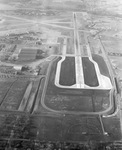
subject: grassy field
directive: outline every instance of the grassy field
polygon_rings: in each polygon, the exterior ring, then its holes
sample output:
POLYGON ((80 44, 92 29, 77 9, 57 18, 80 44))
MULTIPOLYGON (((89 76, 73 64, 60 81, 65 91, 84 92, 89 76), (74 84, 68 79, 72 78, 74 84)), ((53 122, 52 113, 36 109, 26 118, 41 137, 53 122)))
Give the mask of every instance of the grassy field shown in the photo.
POLYGON ((62 62, 61 66, 61 70, 59 83, 60 85, 69 86, 76 84, 76 80, 75 69, 75 57, 66 57, 66 59, 62 62))
POLYGON ((17 110, 22 99, 26 88, 28 83, 28 82, 27 78, 26 80, 17 79, 19 80, 15 81, 11 88, 9 90, 4 98, 4 99, 1 105, 1 109, 6 110, 17 110))
POLYGON ((96 72, 94 65, 89 59, 89 58, 84 57, 82 58, 81 58, 83 63, 83 67, 84 77, 85 84, 89 86, 94 87, 99 86, 98 80, 96 72))

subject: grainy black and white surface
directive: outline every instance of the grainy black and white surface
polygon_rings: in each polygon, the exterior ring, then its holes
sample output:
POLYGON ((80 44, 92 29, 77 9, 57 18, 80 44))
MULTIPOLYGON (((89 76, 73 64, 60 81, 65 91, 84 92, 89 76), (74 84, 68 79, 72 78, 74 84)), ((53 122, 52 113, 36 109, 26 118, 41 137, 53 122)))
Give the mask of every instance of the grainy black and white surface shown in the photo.
POLYGON ((87 150, 122 149, 122 103, 121 92, 122 70, 122 4, 121 0, 45 0, 0 0, 0 150, 87 150))

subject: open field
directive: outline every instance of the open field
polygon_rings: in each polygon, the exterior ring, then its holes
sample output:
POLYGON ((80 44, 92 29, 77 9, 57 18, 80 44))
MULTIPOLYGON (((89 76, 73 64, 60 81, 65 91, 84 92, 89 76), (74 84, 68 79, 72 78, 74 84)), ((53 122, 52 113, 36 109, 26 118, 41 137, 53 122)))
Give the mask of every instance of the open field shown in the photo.
POLYGON ((99 85, 96 73, 95 74, 95 69, 93 64, 92 63, 89 59, 84 57, 83 59, 82 57, 83 64, 84 76, 85 82, 86 80, 85 84, 89 86, 93 86, 94 87, 99 85), (90 77, 89 75, 90 73, 90 77))
POLYGON ((8 92, 7 90, 5 97, 1 100, 3 101, 0 107, 2 110, 17 110, 22 99, 26 88, 28 83, 28 81, 26 80, 21 81, 23 80, 17 80, 17 82, 16 80, 10 88, 8 92))
POLYGON ((0 90, 1 88, 0 93, 0 103, 2 103, 3 99, 5 96, 9 89, 12 85, 14 81, 15 80, 12 81, 0 82, 0 84, 1 82, 0 87, 1 85, 0 90))
POLYGON ((74 84, 76 84, 75 69, 75 58, 73 57, 66 57, 64 61, 62 62, 61 66, 60 81, 59 82, 61 85, 70 86, 74 84))

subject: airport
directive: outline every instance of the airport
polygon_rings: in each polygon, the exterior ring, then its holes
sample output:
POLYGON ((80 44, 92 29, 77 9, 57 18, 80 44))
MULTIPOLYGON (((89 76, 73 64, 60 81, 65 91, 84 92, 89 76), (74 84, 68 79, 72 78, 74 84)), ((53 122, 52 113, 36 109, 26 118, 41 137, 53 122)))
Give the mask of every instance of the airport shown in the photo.
POLYGON ((30 0, 22 2, 19 0, 14 0, 16 3, 6 0, 6 2, 0 2, 5 7, 0 12, 1 17, 0 28, 0 115, 0 150, 7 150, 92 150, 114 149, 121 150, 122 146, 122 110, 121 73, 121 36, 115 36, 120 34, 122 22, 118 19, 120 16, 111 11, 111 15, 101 1, 97 2, 75 0, 52 0, 36 1, 30 0))

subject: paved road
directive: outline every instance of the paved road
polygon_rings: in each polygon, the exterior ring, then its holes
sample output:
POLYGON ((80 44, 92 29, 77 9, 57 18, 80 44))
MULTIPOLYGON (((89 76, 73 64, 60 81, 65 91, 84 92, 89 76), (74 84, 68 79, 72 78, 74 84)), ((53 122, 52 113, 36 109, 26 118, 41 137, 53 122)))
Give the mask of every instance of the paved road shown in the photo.
POLYGON ((74 28, 74 45, 75 53, 76 57, 75 55, 75 61, 76 75, 76 82, 77 88, 84 88, 84 80, 83 69, 82 65, 83 67, 82 63, 80 46, 79 35, 79 33, 77 23, 77 17, 76 13, 73 13, 74 28))

